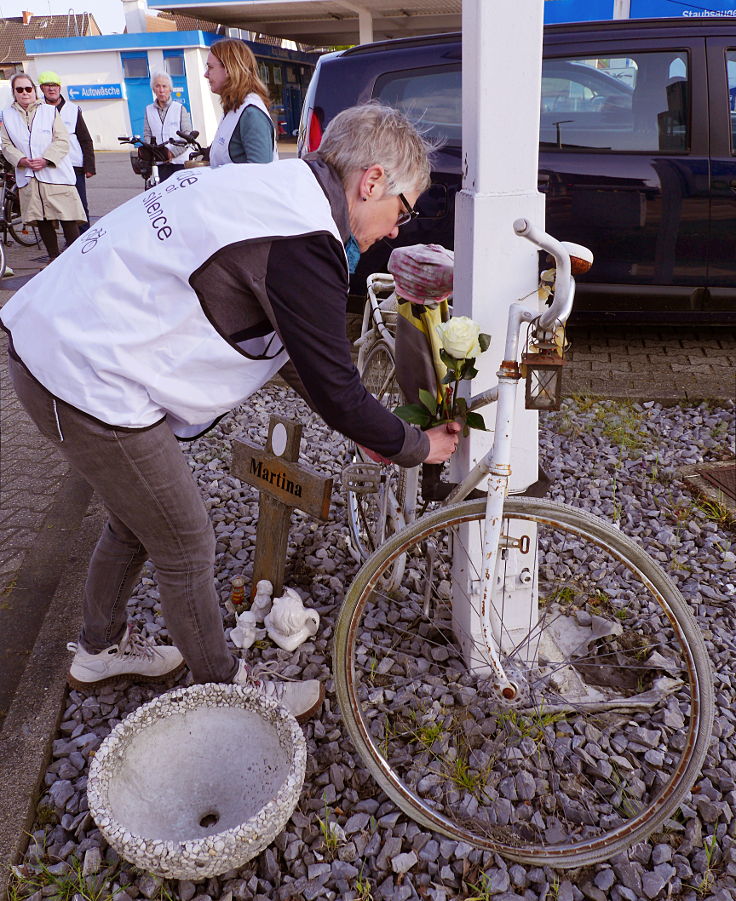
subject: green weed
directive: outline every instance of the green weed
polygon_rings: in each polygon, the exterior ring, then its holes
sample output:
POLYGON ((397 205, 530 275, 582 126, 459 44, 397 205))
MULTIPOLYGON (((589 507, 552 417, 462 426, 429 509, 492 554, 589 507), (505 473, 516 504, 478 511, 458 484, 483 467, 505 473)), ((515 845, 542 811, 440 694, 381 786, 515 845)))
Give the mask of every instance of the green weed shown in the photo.
POLYGON ((736 525, 736 517, 720 499, 716 498, 702 498, 696 502, 696 507, 705 515, 707 519, 722 527, 727 527, 736 525))
POLYGON ((89 878, 84 876, 82 863, 74 857, 67 859, 68 869, 61 873, 52 872, 47 863, 39 862, 32 867, 27 865, 11 868, 11 876, 8 888, 8 901, 20 901, 39 891, 46 896, 53 896, 54 901, 96 901, 110 901, 112 894, 93 877, 89 878))
POLYGON ((338 825, 332 818, 332 811, 323 795, 324 805, 324 817, 317 816, 326 854, 330 859, 334 859, 337 849, 341 842, 341 837, 338 825))
POLYGON ((471 896, 466 897, 465 901, 492 901, 493 890, 491 878, 485 873, 480 875, 480 881, 476 884, 472 883, 468 883, 469 889, 476 893, 471 896))
POLYGON ((356 901, 373 901, 373 896, 370 882, 363 874, 363 868, 361 865, 361 870, 359 875, 356 880, 355 889, 357 896, 356 901))

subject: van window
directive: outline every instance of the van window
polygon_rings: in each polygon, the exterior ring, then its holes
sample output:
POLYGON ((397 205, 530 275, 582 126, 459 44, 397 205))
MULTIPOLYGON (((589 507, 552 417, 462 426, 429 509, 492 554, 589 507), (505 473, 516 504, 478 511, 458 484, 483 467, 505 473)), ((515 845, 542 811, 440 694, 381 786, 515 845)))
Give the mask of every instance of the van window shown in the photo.
POLYGON ((543 150, 581 150, 685 152, 689 149, 690 94, 686 51, 668 51, 602 58, 556 58, 543 60, 540 123, 540 141, 543 150))
POLYGON ((440 138, 451 144, 461 145, 462 102, 461 95, 461 71, 459 66, 444 66, 412 70, 408 72, 387 73, 378 79, 374 91, 374 97, 404 113, 412 121, 418 123, 434 138, 440 138))
POLYGON ((736 156, 736 50, 728 50, 726 58, 727 60, 727 69, 729 96, 729 107, 731 127, 731 154, 736 156))

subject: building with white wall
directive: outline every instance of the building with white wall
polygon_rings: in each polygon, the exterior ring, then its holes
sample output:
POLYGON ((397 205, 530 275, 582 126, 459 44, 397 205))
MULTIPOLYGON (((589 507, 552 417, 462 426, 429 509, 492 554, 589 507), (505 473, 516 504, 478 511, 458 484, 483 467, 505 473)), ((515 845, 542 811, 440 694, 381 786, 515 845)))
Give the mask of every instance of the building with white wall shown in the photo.
MULTIPOLYGON (((61 76, 64 95, 80 105, 96 148, 100 150, 120 149, 119 135, 143 134, 144 109, 153 100, 149 79, 155 72, 164 71, 172 77, 175 98, 186 104, 203 145, 211 142, 221 115, 219 98, 211 93, 203 74, 210 45, 224 36, 213 31, 132 30, 148 27, 145 0, 126 0, 126 20, 129 33, 123 34, 29 40, 25 45, 29 59, 24 68, 34 77, 44 70, 53 70, 61 76)), ((263 44, 248 42, 257 57, 261 77, 268 87, 272 98, 272 114, 279 135, 291 135, 297 126, 302 102, 318 55, 263 44)))

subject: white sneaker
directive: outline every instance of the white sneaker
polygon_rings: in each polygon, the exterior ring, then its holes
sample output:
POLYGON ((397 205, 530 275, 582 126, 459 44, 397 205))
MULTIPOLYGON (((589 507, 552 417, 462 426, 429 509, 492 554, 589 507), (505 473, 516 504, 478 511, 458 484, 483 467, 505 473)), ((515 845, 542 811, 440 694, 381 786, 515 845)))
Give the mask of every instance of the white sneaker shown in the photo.
POLYGON ((76 642, 67 643, 67 648, 75 654, 68 677, 69 684, 77 689, 95 685, 104 685, 130 678, 140 681, 162 681, 179 674, 184 665, 183 657, 176 647, 161 645, 155 645, 152 639, 144 637, 130 629, 121 641, 96 654, 89 653, 76 642))
POLYGON ((304 722, 312 716, 321 707, 324 697, 324 684, 315 679, 298 681, 266 680, 258 678, 250 671, 245 662, 241 660, 237 671, 233 679, 233 684, 250 685, 260 689, 264 695, 276 701, 286 708, 300 723, 304 722))

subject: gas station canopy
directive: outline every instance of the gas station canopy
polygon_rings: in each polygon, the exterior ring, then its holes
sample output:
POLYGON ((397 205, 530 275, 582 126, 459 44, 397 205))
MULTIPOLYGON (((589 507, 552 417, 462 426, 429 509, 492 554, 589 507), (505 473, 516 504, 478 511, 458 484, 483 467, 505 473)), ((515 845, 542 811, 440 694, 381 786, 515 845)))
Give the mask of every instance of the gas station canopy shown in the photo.
POLYGON ((347 45, 396 38, 461 30, 462 0, 157 0, 149 0, 150 7, 169 12, 176 12, 235 27, 318 46, 347 45))

